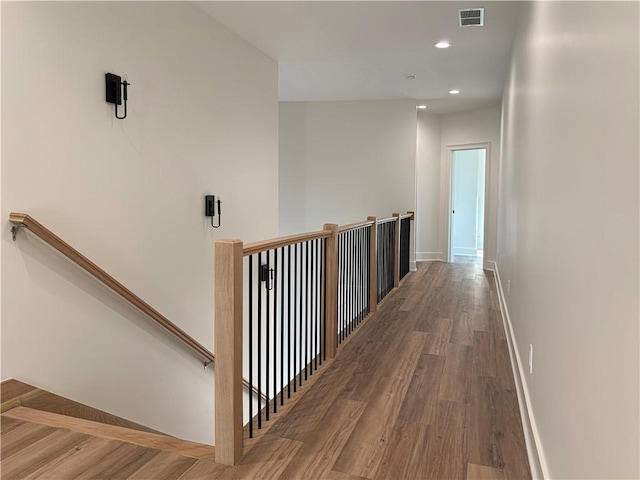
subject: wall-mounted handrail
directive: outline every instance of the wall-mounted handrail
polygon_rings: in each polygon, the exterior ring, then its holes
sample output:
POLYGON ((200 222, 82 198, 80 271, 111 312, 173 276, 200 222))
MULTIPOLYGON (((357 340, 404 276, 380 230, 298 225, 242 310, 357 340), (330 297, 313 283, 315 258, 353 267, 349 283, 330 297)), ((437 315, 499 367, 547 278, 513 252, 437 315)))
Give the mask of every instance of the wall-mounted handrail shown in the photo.
POLYGON ((143 300, 132 292, 101 268, 27 214, 17 213, 10 213, 10 220, 16 227, 23 226, 98 280, 126 300, 153 320, 162 328, 181 341, 200 356, 207 364, 215 362, 214 354, 174 324, 143 300))
MULTIPOLYGON (((120 296, 150 318, 158 325, 171 335, 179 340, 202 358, 205 367, 215 363, 215 355, 132 292, 105 271, 48 229, 27 214, 19 213, 10 213, 10 222, 15 225, 12 229, 14 237, 18 230, 23 227, 27 229, 120 296)), ((243 379, 243 383, 248 389, 249 383, 243 379)))
POLYGON ((250 243, 243 246, 243 256, 248 256, 257 253, 263 252, 277 248, 311 240, 330 237, 330 233, 325 230, 306 233, 282 237, 272 239, 258 242, 250 243))

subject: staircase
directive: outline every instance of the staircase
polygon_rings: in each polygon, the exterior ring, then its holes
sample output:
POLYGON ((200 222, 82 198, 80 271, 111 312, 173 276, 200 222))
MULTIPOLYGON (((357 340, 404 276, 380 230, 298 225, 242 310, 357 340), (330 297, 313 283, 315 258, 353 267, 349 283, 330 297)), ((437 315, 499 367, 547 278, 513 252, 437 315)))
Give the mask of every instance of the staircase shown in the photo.
POLYGON ((5 480, 20 479, 158 479, 217 478, 229 468, 214 462, 215 447, 177 439, 154 431, 148 428, 78 403, 15 380, 8 380, 1 384, 1 478, 5 480))

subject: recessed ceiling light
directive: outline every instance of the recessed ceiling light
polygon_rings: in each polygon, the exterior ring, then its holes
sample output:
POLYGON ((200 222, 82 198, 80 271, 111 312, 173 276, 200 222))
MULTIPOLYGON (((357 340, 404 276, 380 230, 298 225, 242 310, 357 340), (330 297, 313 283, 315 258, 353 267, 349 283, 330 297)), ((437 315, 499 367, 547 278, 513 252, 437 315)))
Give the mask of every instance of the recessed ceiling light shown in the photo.
POLYGON ((443 41, 440 41, 434 45, 436 48, 443 49, 450 48, 452 45, 452 43, 448 41, 443 41))
POLYGON ((460 93, 460 91, 456 89, 452 89, 454 90, 450 90, 449 93, 453 95, 456 95, 460 93))
POLYGON ((417 108, 420 109, 426 109, 427 107, 427 105, 418 105, 417 108))

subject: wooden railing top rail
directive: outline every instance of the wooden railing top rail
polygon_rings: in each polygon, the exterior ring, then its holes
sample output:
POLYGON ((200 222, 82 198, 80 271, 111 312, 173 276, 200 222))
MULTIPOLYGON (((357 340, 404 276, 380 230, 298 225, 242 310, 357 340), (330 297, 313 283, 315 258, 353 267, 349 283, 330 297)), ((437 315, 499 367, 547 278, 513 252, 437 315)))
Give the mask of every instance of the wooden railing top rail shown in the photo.
POLYGON ((340 233, 347 231, 365 227, 373 225, 374 222, 369 220, 370 221, 366 221, 349 224, 341 226, 339 226, 338 231, 340 233))
POLYGON ((102 269, 30 216, 22 213, 10 213, 10 220, 17 228, 21 226, 25 227, 52 247, 93 276, 153 320, 161 327, 172 335, 180 340, 204 359, 206 363, 213 363, 215 359, 214 354, 208 350, 185 332, 178 327, 102 269))
POLYGON ((390 217, 389 217, 381 219, 377 219, 377 224, 385 223, 389 222, 393 222, 397 221, 398 217, 392 216, 390 217))
POLYGON ((294 244, 317 239, 330 237, 332 233, 328 230, 320 230, 322 231, 311 232, 276 238, 244 245, 243 250, 243 256, 246 256, 294 244))
POLYGON ((408 218, 413 219, 413 214, 411 213, 407 213, 409 214, 400 215, 400 217, 398 218, 403 219, 408 218))

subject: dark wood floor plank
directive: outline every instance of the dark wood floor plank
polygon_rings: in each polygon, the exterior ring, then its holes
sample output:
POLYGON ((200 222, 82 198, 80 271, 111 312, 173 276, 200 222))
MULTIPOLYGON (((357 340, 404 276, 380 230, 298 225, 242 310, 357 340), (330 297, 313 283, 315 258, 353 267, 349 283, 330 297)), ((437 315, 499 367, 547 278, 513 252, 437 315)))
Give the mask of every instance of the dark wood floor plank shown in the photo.
POLYGON ((304 440, 310 432, 314 431, 334 399, 339 395, 352 377, 348 373, 356 371, 357 365, 352 363, 348 365, 342 363, 339 367, 334 363, 316 383, 291 409, 287 414, 277 420, 269 431, 272 435, 293 440, 304 440), (337 371, 344 369, 341 374, 337 371))
POLYGON ((474 340, 473 345, 473 374, 485 376, 496 377, 497 375, 497 370, 496 361, 497 359, 494 335, 491 333, 483 331, 475 331, 473 336, 474 340))
POLYGON ((530 470, 520 415, 517 394, 513 391, 508 391, 500 390, 500 394, 497 398, 497 408, 500 413, 497 417, 497 422, 501 433, 500 442, 500 447, 503 454, 504 470, 507 478, 530 479, 531 475, 530 470))
POLYGON ((327 471, 331 470, 336 459, 342 451, 352 432, 361 417, 365 405, 361 402, 340 399, 333 402, 331 407, 322 419, 323 428, 310 433, 296 454, 289 463, 280 478, 293 480, 323 478, 327 471))
POLYGON ((508 346, 506 340, 502 339, 498 339, 496 342, 496 374, 500 381, 501 387, 505 390, 515 392, 515 384, 508 346))
POLYGON ((127 478, 129 480, 171 479, 176 479, 185 472, 199 460, 182 456, 167 452, 162 451, 127 478))
POLYGON ((446 356, 439 394, 440 399, 449 401, 466 403, 468 401, 473 357, 473 348, 468 346, 450 343, 446 347, 446 356))
POLYGON ((439 400, 439 391, 444 365, 445 357, 428 354, 423 352, 418 362, 399 413, 397 421, 403 423, 418 423, 422 425, 427 425, 435 423, 435 416, 439 400))
POLYGON ((0 404, 4 404, 12 400, 14 400, 38 390, 36 387, 19 381, 14 379, 9 379, 0 383, 0 404))
POLYGON ((447 318, 434 318, 429 324, 427 332, 428 332, 428 336, 426 345, 426 353, 437 355, 445 355, 446 349, 450 341, 453 326, 451 320, 447 318))
POLYGON ((70 449, 65 453, 24 478, 24 480, 41 479, 39 478, 61 480, 74 479, 87 470, 96 462, 100 460, 121 446, 121 443, 117 441, 93 437, 89 437, 85 441, 70 449))
POLYGON ((394 422, 398 415, 415 368, 424 348, 427 335, 422 332, 410 332, 400 349, 395 352, 395 361, 386 362, 386 368, 378 372, 381 381, 377 384, 377 393, 370 398, 360 419, 343 450, 333 466, 334 470, 369 478, 374 478, 394 427, 394 422))
POLYGON ((99 479, 121 479, 126 478, 134 473, 160 453, 159 449, 157 450, 124 443, 122 445, 103 457, 82 473, 76 477, 78 480, 99 479))
POLYGON ((466 312, 456 312, 456 314, 452 320, 452 330, 450 340, 450 342, 472 346, 474 341, 473 336, 474 328, 473 330, 472 312, 464 311, 466 312))
POLYGON ((224 480, 235 480, 257 478, 264 480, 283 478, 283 474, 293 459, 295 458, 303 444, 302 442, 280 437, 270 434, 266 434, 249 452, 240 462, 236 467, 227 471, 221 478, 224 480))
POLYGON ((469 463, 467 470, 467 480, 508 480, 503 470, 493 468, 482 465, 480 465, 469 463))
POLYGON ((437 414, 437 421, 431 430, 430 436, 432 441, 429 441, 425 454, 429 460, 423 472, 423 479, 435 479, 462 480, 466 478, 467 457, 466 446, 465 411, 466 405, 462 403, 444 401, 440 401, 437 414))
POLYGON ((375 480, 421 479, 427 469, 427 465, 430 460, 425 454, 428 448, 429 434, 429 426, 414 422, 406 423, 397 421, 389 441, 390 448, 387 449, 375 476, 375 480))
POLYGON ((61 430, 56 430, 52 433, 44 437, 15 453, 8 458, 2 458, 2 476, 3 480, 24 479, 34 472, 44 467, 49 463, 73 450, 89 438, 87 435, 61 430))
POLYGON ((37 442, 41 439, 56 432, 54 428, 26 422, 23 422, 22 424, 2 435, 2 443, 0 453, 3 462, 13 455, 19 452, 30 445, 37 442))
POLYGON ((232 474, 234 467, 227 466, 207 460, 199 460, 185 472, 176 479, 179 480, 203 480, 224 479, 232 474))
POLYGON ((0 433, 5 434, 17 427, 23 424, 24 422, 20 420, 11 418, 2 415, 0 422, 1 427, 0 428, 0 433))
POLYGON ((470 402, 467 406, 466 420, 468 431, 468 454, 469 462, 489 466, 495 468, 502 469, 504 465, 500 439, 503 435, 498 424, 499 406, 499 400, 500 390, 498 381, 494 378, 478 376, 474 376, 472 380, 470 402))

